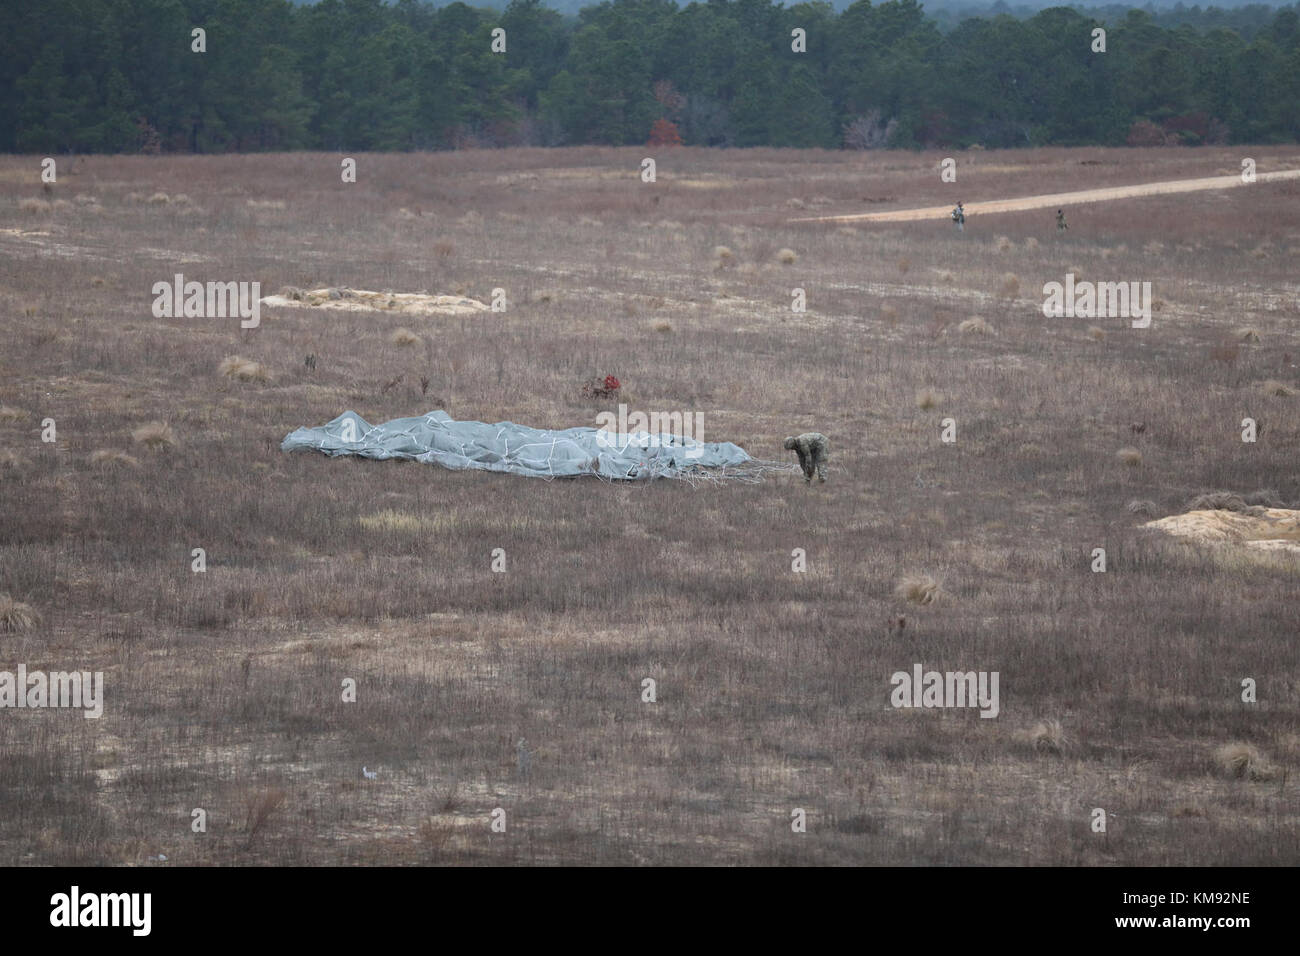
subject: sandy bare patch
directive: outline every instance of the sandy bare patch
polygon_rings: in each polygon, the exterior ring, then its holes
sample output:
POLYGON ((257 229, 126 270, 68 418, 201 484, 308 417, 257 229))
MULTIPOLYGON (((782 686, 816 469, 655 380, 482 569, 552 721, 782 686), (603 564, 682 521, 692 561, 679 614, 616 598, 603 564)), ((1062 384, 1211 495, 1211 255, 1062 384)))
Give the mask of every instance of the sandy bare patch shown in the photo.
POLYGON ((709 177, 705 176, 673 178, 665 178, 664 181, 675 186, 697 189, 721 189, 732 188, 740 185, 739 181, 733 178, 724 176, 709 177))
POLYGON ((450 295, 432 295, 424 293, 392 293, 361 290, 325 288, 301 292, 301 298, 277 294, 262 298, 260 304, 278 307, 307 307, 351 311, 381 311, 406 314, 465 315, 489 310, 488 306, 480 301, 462 296, 450 295))
POLYGON ((1300 552, 1300 510, 1273 508, 1261 508, 1259 514, 1251 515, 1225 510, 1199 510, 1166 517, 1146 523, 1144 527, 1155 528, 1176 536, 1211 544, 1239 544, 1262 550, 1300 552))
MULTIPOLYGON (((1011 212, 1175 193, 1232 188, 1244 185, 1239 174, 1187 180, 1179 180, 1041 195, 1012 199, 967 203, 964 208, 968 215, 988 214, 1011 212)), ((894 211, 796 219, 791 222, 835 222, 868 221, 891 222, 942 219, 950 215, 953 206, 949 205, 894 211)), ((1256 174, 1260 183, 1300 178, 1300 169, 1256 174)))

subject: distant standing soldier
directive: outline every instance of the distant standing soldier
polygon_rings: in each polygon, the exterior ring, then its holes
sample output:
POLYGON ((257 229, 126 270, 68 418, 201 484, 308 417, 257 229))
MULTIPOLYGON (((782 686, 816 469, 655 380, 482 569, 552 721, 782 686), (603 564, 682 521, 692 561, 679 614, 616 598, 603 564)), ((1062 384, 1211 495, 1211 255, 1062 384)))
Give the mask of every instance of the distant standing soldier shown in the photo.
POLYGON ((1062 209, 1058 209, 1056 214, 1057 228, 1058 232, 1062 232, 1068 229, 1066 222, 1064 213, 1062 209))
POLYGON ((956 226, 958 232, 964 232, 965 213, 964 212, 963 203, 959 201, 952 212, 951 216, 952 220, 956 226))

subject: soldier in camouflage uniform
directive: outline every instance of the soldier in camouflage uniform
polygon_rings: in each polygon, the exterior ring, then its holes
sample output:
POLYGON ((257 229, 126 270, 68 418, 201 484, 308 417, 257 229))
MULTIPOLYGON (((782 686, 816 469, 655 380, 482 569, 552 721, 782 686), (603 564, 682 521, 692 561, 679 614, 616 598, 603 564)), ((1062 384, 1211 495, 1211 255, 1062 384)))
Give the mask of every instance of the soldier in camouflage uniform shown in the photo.
POLYGON ((805 433, 795 437, 788 437, 784 443, 784 449, 795 451, 804 474, 806 483, 810 483, 815 471, 820 482, 826 482, 826 467, 829 457, 829 443, 827 438, 819 433, 805 433))
POLYGON ((962 202, 958 202, 956 206, 952 211, 951 218, 959 232, 964 231, 965 214, 964 207, 962 202))
POLYGON ((1065 231, 1069 228, 1065 220, 1065 215, 1062 209, 1058 209, 1056 217, 1058 233, 1065 231))

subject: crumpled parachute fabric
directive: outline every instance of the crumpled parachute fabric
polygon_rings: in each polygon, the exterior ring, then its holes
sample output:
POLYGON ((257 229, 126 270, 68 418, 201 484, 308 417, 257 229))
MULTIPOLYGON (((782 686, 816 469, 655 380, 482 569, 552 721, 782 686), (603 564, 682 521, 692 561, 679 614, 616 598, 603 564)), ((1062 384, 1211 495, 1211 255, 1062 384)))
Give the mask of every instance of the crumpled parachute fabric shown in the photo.
POLYGON ((538 477, 593 475, 607 479, 629 480, 663 477, 677 478, 700 474, 702 469, 722 469, 750 462, 750 457, 740 446, 727 442, 701 442, 667 434, 654 435, 644 432, 621 434, 585 427, 556 430, 539 429, 507 422, 456 421, 440 409, 419 417, 396 419, 372 426, 350 409, 323 426, 293 430, 282 442, 282 451, 313 449, 332 456, 352 455, 381 460, 396 458, 438 464, 453 470, 482 470, 538 477))

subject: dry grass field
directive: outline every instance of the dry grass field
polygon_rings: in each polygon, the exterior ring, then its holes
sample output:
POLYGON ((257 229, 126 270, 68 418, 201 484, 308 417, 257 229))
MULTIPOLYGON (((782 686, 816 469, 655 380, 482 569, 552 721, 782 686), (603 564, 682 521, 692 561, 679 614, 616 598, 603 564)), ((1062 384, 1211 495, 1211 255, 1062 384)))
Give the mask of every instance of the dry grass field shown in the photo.
POLYGON ((1059 237, 1052 210, 970 218, 960 237, 946 221, 848 225, 789 220, 1227 174, 1251 155, 1261 172, 1300 167, 1300 149, 1049 150, 958 154, 958 185, 939 182, 939 154, 659 149, 657 183, 640 181, 641 148, 359 155, 356 184, 341 184, 338 155, 62 159, 52 196, 39 183, 39 157, 0 157, 0 670, 102 670, 107 691, 100 720, 72 710, 0 710, 0 865, 485 864, 1293 865, 1300 861, 1300 557, 1188 544, 1140 526, 1209 491, 1272 492, 1287 505, 1300 500, 1300 182, 1078 206, 1059 237), (456 418, 557 428, 592 424, 616 402, 582 397, 584 380, 617 375, 629 409, 701 412, 705 437, 785 460, 784 436, 819 430, 833 442, 829 482, 808 486, 793 471, 756 484, 533 479, 279 451, 285 434, 353 409, 372 423, 442 408, 456 418), (506 311, 443 316, 267 307, 256 330, 226 318, 154 318, 152 287, 178 273, 197 281, 260 281, 263 292, 331 287, 507 300, 506 311), (1148 330, 1120 318, 1043 318, 1041 287, 1070 272, 1083 279, 1150 281, 1157 305, 1148 330), (892 708, 889 676, 913 668, 1000 673, 1001 711, 892 708), (1259 421, 1258 441, 1241 441, 1242 418, 1259 421), (792 289, 805 289, 807 312, 791 312, 792 289), (793 809, 806 810, 807 832, 791 832, 793 809))

